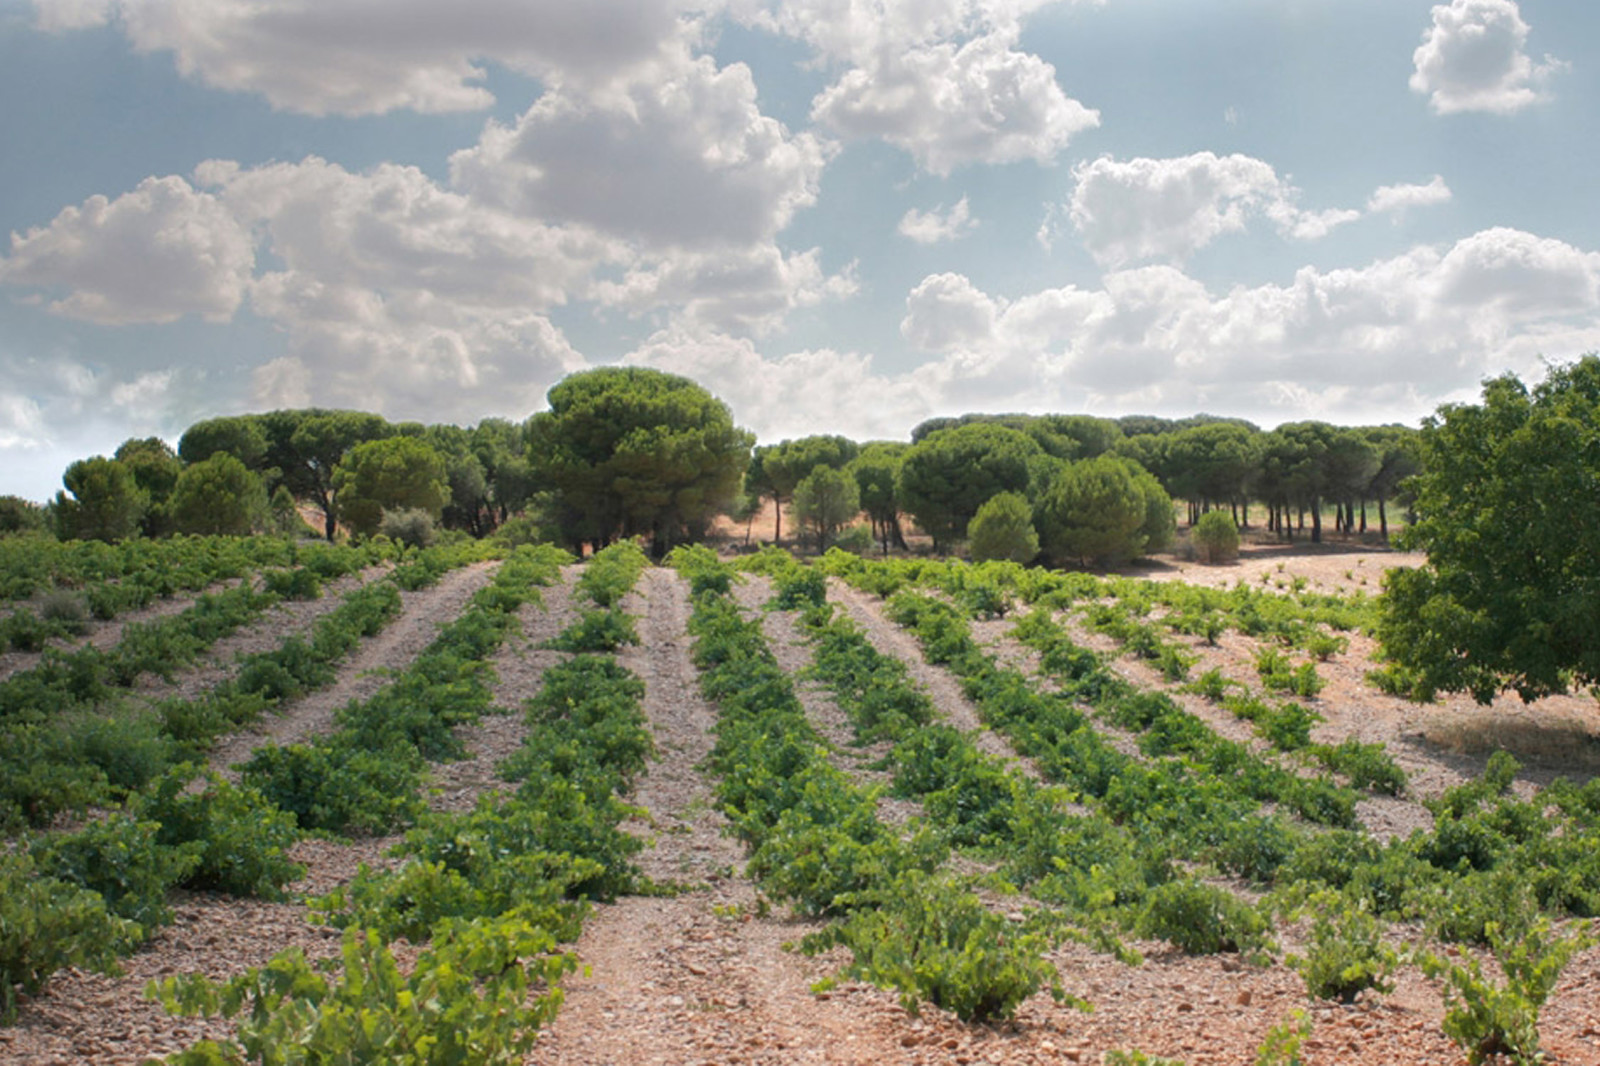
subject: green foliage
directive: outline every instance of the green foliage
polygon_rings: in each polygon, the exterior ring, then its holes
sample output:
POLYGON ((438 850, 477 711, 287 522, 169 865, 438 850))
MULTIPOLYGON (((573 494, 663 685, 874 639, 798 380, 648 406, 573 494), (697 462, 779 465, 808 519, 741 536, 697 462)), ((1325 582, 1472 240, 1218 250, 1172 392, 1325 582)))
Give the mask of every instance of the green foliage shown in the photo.
POLYGON ((262 578, 264 590, 283 599, 306 601, 318 599, 322 592, 322 580, 315 571, 305 567, 298 567, 290 569, 275 569, 264 572, 262 578))
POLYGON ((638 645, 639 637, 633 617, 615 608, 581 612, 579 619, 545 645, 552 649, 570 652, 612 652, 625 645, 638 645))
POLYGON ((1403 535, 1404 546, 1429 553, 1426 567, 1391 571, 1386 577, 1378 635, 1387 657, 1413 673, 1418 693, 1467 690, 1482 704, 1504 689, 1513 689, 1526 700, 1600 682, 1600 593, 1590 563, 1600 551, 1600 496, 1593 488, 1600 471, 1600 357, 1591 354, 1569 365, 1551 368, 1545 380, 1530 390, 1512 374, 1485 382, 1481 405, 1448 405, 1425 422, 1420 441, 1423 472, 1413 479, 1417 519, 1403 535))
POLYGON ((1393 990, 1391 977, 1400 965, 1400 956, 1383 942, 1381 926, 1369 910, 1333 890, 1322 890, 1311 895, 1306 905, 1312 921, 1308 947, 1305 957, 1291 956, 1285 961, 1300 973, 1312 998, 1334 1000, 1347 1004, 1354 1002, 1361 991, 1369 988, 1385 994, 1393 990))
POLYGON ((1384 795, 1397 796, 1404 792, 1407 780, 1405 774, 1389 755, 1382 743, 1360 743, 1351 736, 1337 745, 1313 744, 1308 750, 1325 768, 1344 775, 1352 788, 1367 790, 1384 795))
POLYGON ((418 507, 401 507, 384 509, 377 531, 392 541, 416 549, 427 548, 435 542, 438 536, 436 516, 429 511, 418 507))
POLYGON ((586 565, 576 585, 576 593, 589 599, 601 608, 614 608, 634 588, 640 575, 650 565, 647 556, 634 540, 623 540, 608 546, 595 554, 586 565))
POLYGON ((370 536, 378 531, 385 511, 417 508, 436 518, 450 499, 444 460, 427 442, 415 437, 397 436, 355 444, 341 458, 330 482, 338 500, 337 515, 355 534, 370 536))
POLYGON ((969 550, 974 561, 1007 560, 1018 563, 1028 563, 1039 554, 1040 542, 1033 524, 1032 508, 1024 494, 1012 492, 996 494, 981 505, 966 529, 969 550))
POLYGON ((801 610, 824 606, 827 601, 827 576, 820 570, 810 567, 794 567, 776 577, 772 605, 780 610, 801 610))
POLYGON ((1303 1010, 1295 1010, 1282 1022, 1272 1027, 1258 1049, 1254 1066, 1305 1066, 1299 1054, 1301 1046, 1314 1030, 1314 1022, 1303 1010))
POLYGON ((323 743, 261 746, 256 748, 251 758, 240 766, 242 782, 281 810, 293 815, 301 829, 349 834, 380 835, 411 825, 426 807, 417 792, 423 782, 423 767, 416 752, 400 748, 369 750, 361 747, 347 734, 340 734, 323 743))
POLYGON ((67 493, 57 493, 53 506, 58 535, 63 539, 91 539, 114 542, 133 536, 150 505, 149 494, 138 486, 132 468, 117 460, 97 456, 70 464, 62 477, 67 493))
POLYGON ((1171 501, 1144 469, 1129 460, 1107 455, 1064 466, 1036 502, 1035 519, 1046 552, 1055 560, 1109 564, 1133 558, 1170 537, 1172 524, 1171 501))
POLYGON ((1140 1050, 1131 1050, 1113 1049, 1104 1053, 1102 1066, 1183 1066, 1182 1060, 1164 1058, 1151 1056, 1140 1050))
POLYGON ((328 1062, 402 1062, 425 1066, 506 1066, 523 1061, 535 1044, 538 1028, 553 1018, 562 1000, 557 981, 578 967, 572 955, 556 954, 552 935, 514 914, 489 919, 447 921, 408 973, 404 973, 377 933, 351 928, 344 935, 341 957, 331 966, 311 966, 297 948, 280 954, 265 967, 253 968, 219 985, 200 975, 171 978, 146 990, 172 1014, 239 1019, 236 1037, 217 1043, 204 1041, 165 1060, 175 1066, 202 1066, 328 1062))
POLYGON ((1270 947, 1268 919, 1260 912, 1223 888, 1184 878, 1158 886, 1150 891, 1134 926, 1138 935, 1168 940, 1187 954, 1211 954, 1229 951, 1258 956, 1270 947))
POLYGON ((1030 462, 1044 453, 1037 443, 1023 432, 996 424, 974 423, 931 432, 908 449, 901 462, 897 492, 900 506, 915 517, 918 524, 933 537, 936 548, 946 549, 964 535, 983 503, 1000 493, 1029 491, 1031 478, 1030 462))
POLYGON ((1044 935, 1015 927, 1007 919, 990 911, 972 891, 947 877, 908 872, 877 890, 851 900, 853 906, 849 918, 805 940, 803 947, 813 953, 838 945, 849 947, 854 957, 845 974, 899 990, 902 1004, 914 1013, 922 1001, 930 1002, 971 1023, 1012 1016, 1021 1001, 1047 985, 1058 1001, 1065 999, 1055 967, 1040 956, 1052 946, 1044 935))
POLYGON ((8 1025, 15 1021, 19 998, 38 996, 54 972, 69 966, 115 973, 116 958, 139 940, 142 932, 135 923, 110 915, 100 894, 44 874, 26 854, 0 853, 0 1024, 8 1025))
POLYGON ((191 792, 186 787, 195 774, 190 767, 180 767, 162 777, 130 805, 130 814, 136 819, 160 824, 157 843, 166 848, 184 848, 192 844, 200 859, 182 882, 183 887, 277 900, 284 898, 282 887, 304 875, 304 867, 288 859, 285 852, 299 835, 293 816, 277 809, 255 789, 234 785, 214 773, 207 773, 205 788, 191 792))
POLYGON ((826 466, 819 466, 796 485, 793 498, 793 511, 801 526, 815 535, 818 552, 826 552, 840 529, 855 520, 861 509, 859 486, 854 476, 844 471, 826 466))
POLYGON ((168 505, 168 512, 173 530, 200 535, 231 535, 246 536, 265 526, 269 510, 266 490, 259 475, 245 466, 239 459, 225 452, 217 452, 208 458, 186 466, 178 477, 168 505))
POLYGON ((1231 514, 1226 510, 1209 510, 1202 515, 1190 530, 1190 540, 1200 561, 1207 564, 1232 561, 1238 556, 1240 541, 1239 532, 1231 514))
POLYGON ((563 536, 570 542, 606 543, 620 536, 648 535, 659 552, 698 536, 737 491, 754 437, 735 426, 727 406, 689 379, 642 367, 605 367, 568 376, 549 390, 549 410, 532 416, 527 425, 528 454, 535 480, 551 486, 563 536))
POLYGON ((168 890, 191 875, 200 862, 198 842, 172 847, 159 842, 161 827, 152 821, 140 821, 116 811, 73 832, 40 838, 30 849, 40 875, 79 885, 100 894, 109 913, 136 923, 146 933, 173 920, 167 901, 168 890))
POLYGON ((1443 1031, 1466 1052, 1472 1066, 1502 1056, 1521 1066, 1529 1066, 1542 1061, 1538 1023, 1540 1011, 1571 957, 1594 942, 1590 933, 1561 933, 1542 919, 1518 935, 1503 935, 1498 925, 1491 924, 1488 940, 1504 977, 1498 985, 1487 978, 1477 957, 1465 955, 1452 959, 1425 952, 1419 961, 1430 978, 1443 982, 1446 1010, 1443 1031))

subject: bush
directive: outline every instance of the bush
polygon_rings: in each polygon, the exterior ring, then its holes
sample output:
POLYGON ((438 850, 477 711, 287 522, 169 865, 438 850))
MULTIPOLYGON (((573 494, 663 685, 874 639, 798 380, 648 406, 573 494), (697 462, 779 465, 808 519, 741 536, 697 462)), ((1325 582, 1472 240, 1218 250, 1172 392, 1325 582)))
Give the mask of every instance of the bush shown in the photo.
POLYGON ((638 645, 639 637, 633 617, 614 607, 604 609, 584 611, 578 621, 544 645, 552 649, 576 653, 595 652, 612 652, 625 645, 638 645))
POLYGON ((1244 953, 1258 954, 1267 946, 1268 921, 1260 912, 1222 888, 1191 880, 1178 880, 1151 889, 1135 927, 1138 935, 1168 940, 1187 954, 1244 953))
POLYGON ((1443 1027, 1445 1034, 1466 1051, 1473 1066, 1495 1057, 1508 1057, 1519 1066, 1528 1066, 1543 1061, 1537 1024, 1541 1009, 1572 955, 1593 943, 1587 934, 1567 935, 1554 931, 1542 918, 1519 937, 1504 936, 1498 926, 1491 923, 1488 940, 1504 976, 1501 984, 1491 984, 1484 976, 1480 962, 1470 954, 1457 961, 1426 953, 1421 958, 1423 968, 1430 978, 1443 981, 1446 1012, 1443 1027))
POLYGON ((981 505, 966 529, 972 561, 1005 560, 1027 564, 1039 554, 1040 542, 1033 524, 1031 505, 1022 493, 999 493, 981 505))
POLYGON ((80 635, 87 630, 91 615, 87 601, 83 595, 63 589, 48 592, 39 602, 39 615, 42 620, 55 626, 68 635, 80 635))
POLYGON ((427 548, 433 544, 437 536, 437 528, 434 516, 425 510, 413 508, 403 508, 384 511, 377 531, 391 540, 416 549, 427 548))
POLYGON ((509 1066, 523 1061, 535 1045, 538 1028, 553 1018, 562 998, 556 982, 578 966, 574 956, 555 953, 555 939, 514 913, 492 919, 447 922, 406 974, 375 932, 351 928, 344 935, 340 968, 332 972, 310 965, 297 947, 220 985, 199 974, 172 978, 146 990, 172 1014, 239 1018, 237 1037, 218 1044, 206 1040, 166 1059, 177 1066, 217 1066, 222 1063, 267 1062, 411 1063, 415 1066, 509 1066))
POLYGON ((1190 540, 1200 561, 1209 564, 1231 561, 1238 557, 1240 544, 1240 534, 1231 514, 1222 510, 1211 510, 1202 515, 1190 531, 1190 540))
POLYGON ((19 998, 39 995, 54 972, 69 966, 114 973, 117 955, 139 940, 138 925, 110 915, 99 894, 42 874, 28 855, 0 853, 0 1025, 14 1022, 19 998))
POLYGON ((262 575, 264 590, 286 599, 306 601, 314 600, 320 597, 322 592, 322 582, 316 572, 306 566, 289 569, 277 569, 265 571, 262 575))
POLYGON ((195 842, 200 861, 182 883, 183 887, 274 900, 284 899, 283 886, 304 875, 304 867, 289 860, 284 852, 299 836, 293 816, 274 807, 255 789, 233 785, 213 772, 206 775, 207 787, 202 791, 184 791, 195 771, 183 765, 165 775, 129 807, 132 816, 159 823, 158 844, 175 849, 195 842))
POLYGON ((1397 953, 1382 942, 1380 924, 1365 906, 1331 890, 1322 890, 1312 895, 1308 902, 1313 921, 1306 957, 1291 956, 1285 961, 1301 974, 1310 997, 1353 1003, 1361 991, 1371 988, 1383 993, 1392 992, 1394 985, 1390 978, 1401 962, 1397 953))
POLYGON ((124 813, 114 813, 75 832, 44 838, 33 845, 31 852, 41 875, 79 885, 100 894, 110 914, 138 923, 145 933, 172 920, 172 912, 167 903, 167 891, 190 875, 199 863, 198 844, 168 847, 159 843, 160 826, 153 822, 137 820, 124 813))
POLYGON ((974 893, 950 879, 910 872, 882 889, 850 901, 855 905, 848 919, 804 941, 803 948, 813 954, 838 944, 850 948, 854 957, 845 974, 899 990, 902 1004, 913 1013, 924 999, 971 1023, 1012 1016, 1020 1002, 1048 983, 1057 1001, 1065 999, 1055 967, 1040 956, 1051 947, 1045 936, 1020 930, 1005 918, 990 911, 974 893))
POLYGON ((257 748, 250 760, 241 766, 243 784, 255 788, 273 805, 293 815, 301 829, 345 833, 380 835, 413 824, 426 806, 418 794, 422 781, 420 759, 411 751, 392 749, 369 752, 337 737, 312 744, 268 745, 257 748))

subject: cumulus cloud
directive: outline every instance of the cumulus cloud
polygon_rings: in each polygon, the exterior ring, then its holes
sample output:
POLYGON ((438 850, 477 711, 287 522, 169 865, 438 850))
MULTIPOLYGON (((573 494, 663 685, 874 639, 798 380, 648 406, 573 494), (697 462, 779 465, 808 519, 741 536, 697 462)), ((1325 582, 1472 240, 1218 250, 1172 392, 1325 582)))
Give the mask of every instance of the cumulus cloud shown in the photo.
POLYGON ((597 282, 595 296, 601 306, 620 308, 634 315, 671 307, 678 321, 691 328, 710 332, 763 335, 776 329, 791 311, 853 296, 859 287, 853 262, 834 275, 824 272, 820 249, 788 254, 769 244, 738 251, 711 253, 681 253, 632 269, 619 281, 597 282))
POLYGON ((489 59, 556 84, 602 85, 650 61, 697 31, 681 17, 685 9, 709 6, 662 0, 460 0, 446 5, 430 0, 282 0, 268 5, 233 0, 174 0, 158 3, 128 0, 36 0, 40 27, 59 31, 103 24, 113 16, 137 50, 172 53, 179 72, 215 88, 261 94, 276 108, 316 115, 367 115, 403 108, 432 113, 483 109, 495 101, 483 84, 489 59))
POLYGON ((981 291, 961 274, 931 275, 908 295, 904 334, 945 357, 920 373, 937 406, 955 398, 1018 409, 1156 409, 1179 412, 1223 405, 1269 418, 1334 417, 1343 409, 1369 420, 1377 410, 1408 419, 1449 397, 1466 381, 1506 368, 1528 370, 1540 354, 1567 359, 1592 348, 1600 334, 1600 255, 1516 230, 1490 229, 1443 249, 1424 247, 1356 269, 1301 269, 1289 283, 1237 288, 1219 296, 1174 266, 1147 266, 1108 273, 1099 288, 1062 287, 1004 300, 981 291))
POLYGON ((959 166, 977 163, 1002 164, 1030 160, 1048 164, 1074 135, 1099 124, 1099 113, 1066 96, 1056 81, 1054 67, 1034 54, 1016 51, 1014 31, 995 31, 958 45, 946 42, 908 50, 880 53, 869 64, 852 69, 813 100, 812 119, 849 138, 880 138, 910 153, 921 168, 943 176, 959 166))
POLYGON ((901 334, 919 348, 931 351, 946 351, 974 347, 992 336, 1003 306, 981 292, 963 274, 943 273, 926 277, 908 296, 906 314, 901 323, 901 334))
POLYGON ((181 177, 147 178, 133 191, 112 200, 97 194, 78 207, 65 207, 49 225, 11 236, 11 254, 0 261, 0 282, 70 292, 47 305, 54 313, 110 325, 172 322, 190 313, 215 322, 228 319, 240 304, 254 266, 254 246, 250 235, 212 194, 197 191, 181 177))
POLYGON ((968 198, 964 196, 946 212, 941 206, 924 213, 913 208, 903 216, 897 228, 900 234, 919 244, 930 245, 959 238, 973 231, 978 223, 970 217, 968 198))
POLYGON ((1414 71, 1408 83, 1414 91, 1428 95, 1432 110, 1441 114, 1477 111, 1510 114, 1542 99, 1541 84, 1565 64, 1550 57, 1536 65, 1525 51, 1530 30, 1515 0, 1454 0, 1432 7, 1432 25, 1425 31, 1422 44, 1413 52, 1414 71))
POLYGON ((244 168, 228 161, 209 161, 196 169, 195 181, 215 194, 234 216, 263 233, 269 249, 290 273, 332 289, 356 288, 389 293, 427 294, 432 300, 482 308, 545 309, 565 303, 571 293, 584 289, 595 266, 632 258, 621 244, 580 227, 554 226, 503 212, 441 187, 416 168, 388 163, 358 174, 314 156, 297 163, 244 168))
POLYGON ((491 122, 477 145, 451 156, 453 186, 478 199, 520 214, 582 224, 648 248, 704 248, 765 242, 786 225, 796 211, 815 202, 821 174, 831 150, 811 133, 795 134, 760 111, 751 71, 741 63, 718 69, 712 57, 676 57, 662 76, 634 81, 614 95, 588 97, 556 91, 545 94, 512 128, 491 122))
POLYGON ((1411 208, 1433 206, 1451 201, 1453 194, 1441 175, 1435 175, 1427 184, 1401 184, 1382 186, 1375 190, 1365 208, 1371 213, 1390 213, 1401 214, 1411 208))
MULTIPOLYGON (((1299 192, 1264 161, 1238 154, 1221 157, 1207 151, 1177 158, 1138 158, 1122 161, 1106 156, 1075 168, 1069 216, 1093 256, 1104 265, 1121 266, 1143 260, 1181 261, 1223 234, 1241 232, 1256 214, 1270 218, 1283 235, 1297 239, 1318 239, 1337 226, 1361 217, 1359 211, 1344 209, 1305 211, 1295 204, 1299 192)), ((1039 238, 1048 245, 1054 227, 1048 218, 1039 238)))
POLYGON ((737 421, 768 442, 817 433, 837 432, 859 439, 903 439, 909 428, 935 410, 938 398, 918 374, 884 374, 875 370, 868 355, 827 349, 795 351, 779 355, 764 355, 750 340, 674 328, 658 332, 623 360, 628 365, 646 366, 683 375, 709 385, 730 407, 737 421))

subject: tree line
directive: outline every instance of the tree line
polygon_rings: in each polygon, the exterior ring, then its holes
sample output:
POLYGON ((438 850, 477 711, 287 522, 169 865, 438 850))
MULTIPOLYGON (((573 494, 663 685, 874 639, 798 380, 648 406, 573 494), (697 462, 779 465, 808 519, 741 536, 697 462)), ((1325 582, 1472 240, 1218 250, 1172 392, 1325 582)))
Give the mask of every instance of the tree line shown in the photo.
POLYGON ((644 536, 660 551, 703 538, 719 514, 751 523, 765 504, 773 505, 772 540, 782 541, 786 510, 815 546, 903 548, 909 519, 943 552, 967 545, 976 557, 1109 563, 1165 547, 1173 537, 1176 499, 1191 523, 1218 508, 1248 528, 1251 504, 1265 505, 1267 528, 1285 537, 1323 538, 1323 508, 1331 503, 1338 532, 1367 532, 1371 505, 1378 533, 1388 535, 1388 504, 1418 467, 1417 431, 1396 426, 1350 427, 1303 421, 1267 431, 1238 419, 975 414, 923 421, 905 441, 858 442, 838 435, 816 435, 758 447, 721 400, 686 378, 643 368, 613 367, 574 374, 550 389, 549 408, 520 423, 491 417, 471 427, 391 421, 367 412, 311 408, 211 418, 189 427, 174 449, 158 438, 128 440, 111 455, 75 461, 63 475, 64 490, 42 511, 12 499, 0 506, 0 528, 47 525, 61 538, 118 538, 299 529, 301 508, 316 512, 320 534, 412 536, 435 525, 481 538, 514 521, 519 535, 595 550, 622 537, 644 536))

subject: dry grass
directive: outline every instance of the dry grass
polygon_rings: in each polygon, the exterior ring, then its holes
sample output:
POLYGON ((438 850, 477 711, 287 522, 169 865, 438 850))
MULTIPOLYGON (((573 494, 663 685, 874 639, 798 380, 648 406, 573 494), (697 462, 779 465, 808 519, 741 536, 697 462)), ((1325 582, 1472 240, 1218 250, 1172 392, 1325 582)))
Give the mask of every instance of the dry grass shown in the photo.
POLYGON ((1498 707, 1478 710, 1431 716, 1423 731, 1425 740, 1447 751, 1474 756, 1505 750, 1523 762, 1600 774, 1600 738, 1592 724, 1565 715, 1508 713, 1498 707))

